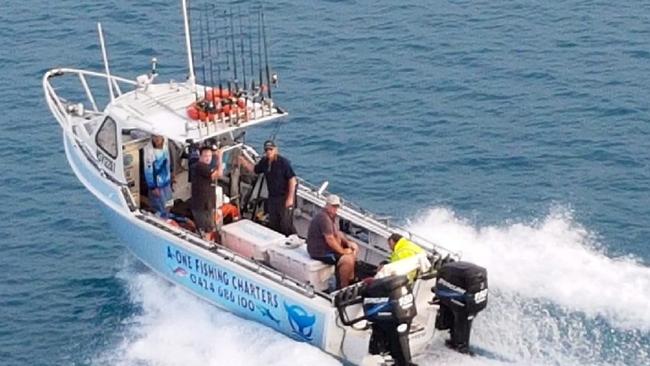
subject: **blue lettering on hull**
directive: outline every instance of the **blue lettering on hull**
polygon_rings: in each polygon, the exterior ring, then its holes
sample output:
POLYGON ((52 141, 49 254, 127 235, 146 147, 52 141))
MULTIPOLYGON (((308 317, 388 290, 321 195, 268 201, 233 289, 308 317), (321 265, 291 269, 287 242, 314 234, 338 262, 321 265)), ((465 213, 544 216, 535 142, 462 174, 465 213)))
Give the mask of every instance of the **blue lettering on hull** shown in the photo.
POLYGON ((317 325, 317 316, 299 305, 291 304, 290 300, 283 297, 272 290, 258 284, 239 274, 221 268, 212 263, 169 245, 166 249, 166 263, 170 273, 176 277, 175 281, 190 288, 204 296, 214 300, 220 305, 247 318, 253 319, 289 334, 296 339, 316 344, 320 344, 322 332, 322 319, 317 325))
POLYGON ((181 248, 170 241, 131 222, 106 206, 104 212, 115 230, 140 260, 170 280, 191 290, 198 295, 237 315, 262 323, 298 340, 322 346, 325 315, 312 310, 307 306, 277 292, 272 288, 262 285, 245 274, 244 269, 237 271, 223 267, 212 261, 181 248))

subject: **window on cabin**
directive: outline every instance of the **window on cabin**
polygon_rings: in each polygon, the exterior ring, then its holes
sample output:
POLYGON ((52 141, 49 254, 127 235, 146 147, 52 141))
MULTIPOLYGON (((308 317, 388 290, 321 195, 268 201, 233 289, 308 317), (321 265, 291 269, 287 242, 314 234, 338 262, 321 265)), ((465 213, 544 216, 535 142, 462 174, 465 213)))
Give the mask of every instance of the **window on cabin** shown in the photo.
POLYGON ((111 157, 115 159, 118 155, 117 140, 117 127, 115 121, 108 117, 107 117, 100 128, 96 136, 96 142, 97 146, 111 157))

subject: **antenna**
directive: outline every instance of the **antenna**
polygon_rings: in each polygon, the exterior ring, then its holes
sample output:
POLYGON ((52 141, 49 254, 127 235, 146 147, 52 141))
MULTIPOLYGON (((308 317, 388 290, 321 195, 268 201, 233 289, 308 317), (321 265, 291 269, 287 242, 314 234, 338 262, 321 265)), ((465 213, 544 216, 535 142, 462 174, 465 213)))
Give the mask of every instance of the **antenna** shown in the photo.
POLYGON ((103 32, 101 24, 98 21, 97 26, 102 54, 106 74, 110 98, 111 102, 113 102, 115 98, 113 89, 112 80, 109 68, 107 53, 104 40, 103 32))
POLYGON ((193 88, 195 85, 195 76, 194 69, 192 52, 191 43, 191 38, 189 25, 189 21, 187 9, 187 0, 182 0, 182 10, 184 23, 184 27, 186 46, 188 61, 189 74, 188 81, 193 88))

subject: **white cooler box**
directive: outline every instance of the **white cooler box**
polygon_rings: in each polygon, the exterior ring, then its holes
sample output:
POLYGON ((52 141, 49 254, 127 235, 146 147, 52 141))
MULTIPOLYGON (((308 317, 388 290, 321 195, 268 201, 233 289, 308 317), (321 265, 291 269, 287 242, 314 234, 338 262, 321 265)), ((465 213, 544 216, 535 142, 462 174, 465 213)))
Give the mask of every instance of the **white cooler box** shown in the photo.
POLYGON ((222 244, 228 248, 247 258, 252 258, 259 261, 268 261, 269 257, 267 251, 270 247, 282 245, 286 240, 285 236, 259 224, 249 220, 242 220, 223 226, 221 230, 222 244))
POLYGON ((304 244, 292 249, 283 244, 282 245, 274 246, 268 249, 271 265, 278 270, 295 279, 307 282, 313 286, 316 290, 322 291, 327 289, 329 280, 334 274, 335 270, 335 266, 326 264, 310 257, 304 244))

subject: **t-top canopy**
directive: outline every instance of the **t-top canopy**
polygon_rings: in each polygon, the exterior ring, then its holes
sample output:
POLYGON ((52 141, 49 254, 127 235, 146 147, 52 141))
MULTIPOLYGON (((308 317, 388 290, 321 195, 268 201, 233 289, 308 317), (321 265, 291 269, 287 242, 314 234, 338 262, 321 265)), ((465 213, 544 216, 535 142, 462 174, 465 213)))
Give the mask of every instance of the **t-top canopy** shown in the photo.
POLYGON ((185 83, 170 82, 165 84, 151 84, 122 95, 107 107, 107 113, 122 124, 123 128, 136 128, 147 132, 164 136, 175 141, 184 142, 189 140, 198 141, 243 129, 274 120, 288 114, 273 104, 272 99, 255 96, 230 96, 230 92, 215 90, 198 85, 194 87, 185 83))

